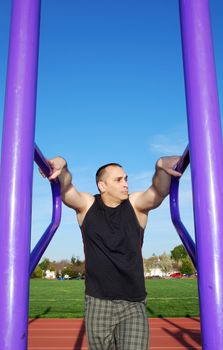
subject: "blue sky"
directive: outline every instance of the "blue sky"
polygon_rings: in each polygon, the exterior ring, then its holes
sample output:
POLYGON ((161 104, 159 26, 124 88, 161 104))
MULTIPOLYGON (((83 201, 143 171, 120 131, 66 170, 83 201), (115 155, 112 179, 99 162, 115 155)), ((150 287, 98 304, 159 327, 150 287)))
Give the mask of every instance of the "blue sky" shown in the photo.
MULTIPOLYGON (((150 185, 155 163, 160 156, 182 153, 187 144, 187 129, 178 4, 178 0, 98 0, 92 1, 86 0, 42 1, 36 122, 36 142, 46 157, 51 158, 59 154, 67 159, 75 184, 80 191, 97 192, 94 180, 94 174, 100 165, 109 162, 119 162, 123 165, 129 176, 130 191, 143 190, 150 185)), ((143 251, 144 257, 168 252, 180 242, 170 220, 168 198, 161 206, 149 215, 149 222, 146 230, 143 251)), ((63 206, 63 215, 61 225, 44 255, 55 260, 74 256, 84 257, 81 236, 73 211, 63 206)), ((36 243, 51 219, 51 196, 48 181, 41 178, 35 166, 33 193, 32 246, 36 243)), ((223 32, 222 27, 223 5, 221 0, 210 0, 211 13, 220 103, 222 111, 223 75, 223 32)), ((10 0, 0 0, 1 5, 0 20, 0 124, 1 131, 3 113, 10 12, 10 0)), ((181 180, 181 204, 182 218, 189 231, 193 234, 192 203, 191 196, 190 173, 188 170, 181 180)))

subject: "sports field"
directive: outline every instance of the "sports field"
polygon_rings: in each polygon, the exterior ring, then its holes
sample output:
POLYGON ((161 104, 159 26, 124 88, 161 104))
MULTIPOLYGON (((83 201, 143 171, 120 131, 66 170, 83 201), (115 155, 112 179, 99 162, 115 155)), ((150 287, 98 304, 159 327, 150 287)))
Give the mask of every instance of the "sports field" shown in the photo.
MULTIPOLYGON (((80 280, 44 280, 32 279, 30 282, 30 304, 29 317, 34 318, 79 318, 84 316, 84 281, 80 280)), ((193 279, 177 279, 165 280, 160 279, 156 280, 146 280, 146 287, 148 295, 147 308, 148 317, 190 317, 199 316, 199 312, 197 288, 197 280, 193 279)))

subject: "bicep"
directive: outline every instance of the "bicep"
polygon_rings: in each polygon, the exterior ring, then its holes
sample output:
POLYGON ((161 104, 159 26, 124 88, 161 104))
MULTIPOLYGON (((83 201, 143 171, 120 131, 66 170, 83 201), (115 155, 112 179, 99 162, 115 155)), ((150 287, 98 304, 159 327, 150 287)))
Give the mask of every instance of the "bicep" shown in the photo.
POLYGON ((63 203, 69 207, 77 211, 77 212, 81 212, 85 211, 91 201, 93 201, 93 199, 94 197, 90 194, 84 192, 80 192, 76 190, 76 188, 72 185, 70 185, 68 189, 63 193, 61 194, 62 196, 63 203))
POLYGON ((144 192, 136 192, 129 196, 132 196, 132 199, 130 198, 131 201, 136 210, 143 213, 147 213, 151 210, 154 209, 159 206, 162 202, 164 198, 157 192, 153 186, 151 186, 144 192))

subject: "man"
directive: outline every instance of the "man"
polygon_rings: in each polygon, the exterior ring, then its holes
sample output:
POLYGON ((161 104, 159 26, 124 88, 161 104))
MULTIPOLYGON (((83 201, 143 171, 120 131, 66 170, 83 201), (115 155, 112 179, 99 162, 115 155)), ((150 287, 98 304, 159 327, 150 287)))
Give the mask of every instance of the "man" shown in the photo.
POLYGON ((77 219, 82 232, 85 252, 86 284, 86 296, 85 309, 86 327, 88 339, 89 350, 148 350, 148 323, 145 310, 145 300, 146 296, 141 249, 143 242, 143 236, 147 221, 149 211, 159 206, 169 192, 171 177, 182 175, 174 169, 179 157, 164 157, 159 159, 156 164, 156 170, 150 187, 144 192, 128 193, 128 183, 127 175, 121 165, 114 163, 107 164, 98 169, 96 176, 96 181, 100 194, 95 196, 88 193, 79 192, 72 183, 72 177, 63 158, 58 157, 49 161, 52 171, 50 181, 58 176, 61 186, 61 193, 63 202, 76 211, 77 219))

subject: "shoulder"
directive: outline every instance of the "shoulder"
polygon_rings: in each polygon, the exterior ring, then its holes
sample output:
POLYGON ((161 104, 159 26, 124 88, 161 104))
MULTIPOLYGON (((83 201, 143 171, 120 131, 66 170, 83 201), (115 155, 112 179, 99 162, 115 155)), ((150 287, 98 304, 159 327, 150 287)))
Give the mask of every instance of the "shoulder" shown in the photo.
POLYGON ((139 192, 134 192, 129 195, 129 201, 133 207, 134 209, 138 209, 139 206, 140 208, 140 203, 142 199, 144 192, 137 191, 139 192))
POLYGON ((154 186, 150 186, 146 191, 142 192, 135 192, 130 195, 130 201, 135 209, 139 211, 140 212, 148 214, 149 211, 158 207, 162 202, 164 198, 155 190, 154 186))
POLYGON ((83 192, 83 196, 85 196, 86 204, 83 209, 84 210, 78 211, 76 211, 78 223, 81 226, 83 222, 85 217, 89 210, 93 205, 95 202, 96 198, 97 197, 83 192))
POLYGON ((86 211, 91 207, 95 200, 95 196, 89 193, 85 192, 81 192, 82 198, 84 198, 85 204, 84 209, 82 210, 86 211))
POLYGON ((145 209, 140 207, 140 202, 141 204, 140 198, 143 194, 143 192, 135 192, 129 195, 129 201, 131 205, 132 206, 139 223, 142 228, 145 229, 147 222, 148 218, 148 214, 149 210, 145 209))

